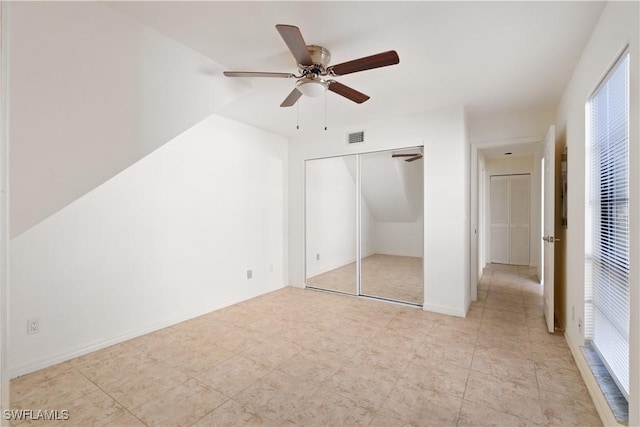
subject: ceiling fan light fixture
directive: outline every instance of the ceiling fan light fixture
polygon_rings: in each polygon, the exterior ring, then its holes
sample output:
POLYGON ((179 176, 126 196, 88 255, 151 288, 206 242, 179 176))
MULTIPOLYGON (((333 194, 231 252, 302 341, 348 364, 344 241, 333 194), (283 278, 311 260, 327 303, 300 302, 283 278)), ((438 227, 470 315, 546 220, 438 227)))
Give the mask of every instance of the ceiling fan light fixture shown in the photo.
POLYGON ((326 90, 326 84, 322 80, 316 79, 303 79, 298 82, 297 87, 300 92, 307 96, 312 97, 316 97, 320 96, 324 94, 326 90))

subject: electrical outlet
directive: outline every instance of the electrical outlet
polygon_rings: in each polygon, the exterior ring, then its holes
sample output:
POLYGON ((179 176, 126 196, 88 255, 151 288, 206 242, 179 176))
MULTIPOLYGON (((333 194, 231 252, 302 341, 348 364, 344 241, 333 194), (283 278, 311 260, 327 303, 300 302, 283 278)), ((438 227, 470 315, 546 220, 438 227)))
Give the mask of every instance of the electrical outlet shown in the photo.
POLYGON ((321 254, 317 253, 316 258, 316 260, 320 260, 320 255, 321 254))
POLYGON ((249 270, 248 269, 246 273, 247 275, 247 279, 252 279, 252 270, 250 269, 249 270))
POLYGON ((28 335, 33 334, 35 334, 39 332, 39 319, 35 318, 30 318, 32 319, 28 319, 27 332, 28 335))

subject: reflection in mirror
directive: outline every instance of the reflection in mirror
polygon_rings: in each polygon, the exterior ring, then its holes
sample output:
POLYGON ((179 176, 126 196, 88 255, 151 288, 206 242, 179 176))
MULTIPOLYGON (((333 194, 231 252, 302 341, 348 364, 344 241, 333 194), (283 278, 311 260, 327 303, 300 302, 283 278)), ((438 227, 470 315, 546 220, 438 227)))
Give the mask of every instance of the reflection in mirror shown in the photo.
POLYGON ((346 156, 333 158, 310 160, 306 162, 305 179, 306 219, 306 286, 357 295, 356 259, 357 255, 357 156, 346 156))
POLYGON ((361 294, 370 296, 423 305, 423 169, 422 152, 420 148, 401 150, 363 154, 360 159, 361 199, 361 294))

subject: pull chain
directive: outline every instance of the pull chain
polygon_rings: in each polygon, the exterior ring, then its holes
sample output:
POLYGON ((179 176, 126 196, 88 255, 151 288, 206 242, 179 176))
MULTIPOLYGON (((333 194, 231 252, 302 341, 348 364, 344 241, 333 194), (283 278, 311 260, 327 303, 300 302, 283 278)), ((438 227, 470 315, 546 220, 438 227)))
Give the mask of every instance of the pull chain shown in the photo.
POLYGON ((325 111, 325 117, 324 130, 327 131, 327 90, 325 89, 324 97, 325 111))
POLYGON ((299 124, 299 106, 300 102, 296 102, 296 109, 297 113, 296 122, 296 129, 298 130, 300 129, 299 124))

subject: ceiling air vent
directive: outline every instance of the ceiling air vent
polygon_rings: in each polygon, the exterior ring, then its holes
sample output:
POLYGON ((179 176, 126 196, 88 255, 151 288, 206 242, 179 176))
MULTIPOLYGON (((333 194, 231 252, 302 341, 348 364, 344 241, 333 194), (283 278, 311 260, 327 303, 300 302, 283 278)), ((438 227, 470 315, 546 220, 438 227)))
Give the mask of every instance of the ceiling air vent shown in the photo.
POLYGON ((357 132, 349 133, 347 136, 347 142, 348 144, 352 144, 363 143, 364 141, 364 131, 359 131, 357 132))

